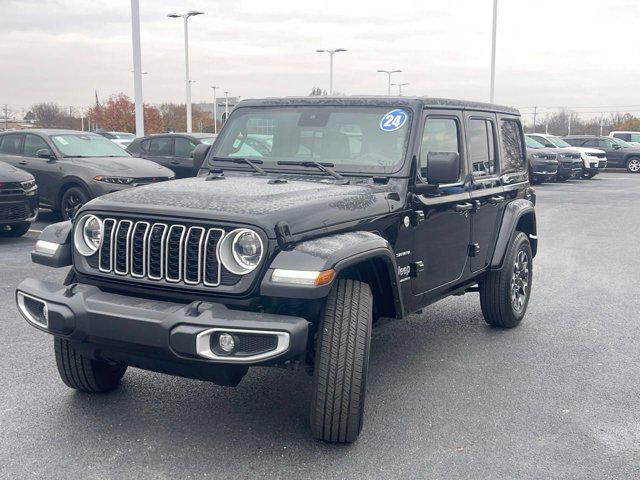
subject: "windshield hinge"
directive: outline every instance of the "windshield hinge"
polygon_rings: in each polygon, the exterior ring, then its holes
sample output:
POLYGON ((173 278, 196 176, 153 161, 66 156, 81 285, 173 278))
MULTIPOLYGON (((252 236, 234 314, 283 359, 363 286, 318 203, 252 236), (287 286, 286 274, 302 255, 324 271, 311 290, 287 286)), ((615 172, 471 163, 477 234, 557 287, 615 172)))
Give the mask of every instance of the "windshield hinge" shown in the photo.
POLYGON ((293 238, 288 223, 284 221, 281 221, 275 224, 275 230, 277 242, 281 250, 289 250, 293 248, 293 238))

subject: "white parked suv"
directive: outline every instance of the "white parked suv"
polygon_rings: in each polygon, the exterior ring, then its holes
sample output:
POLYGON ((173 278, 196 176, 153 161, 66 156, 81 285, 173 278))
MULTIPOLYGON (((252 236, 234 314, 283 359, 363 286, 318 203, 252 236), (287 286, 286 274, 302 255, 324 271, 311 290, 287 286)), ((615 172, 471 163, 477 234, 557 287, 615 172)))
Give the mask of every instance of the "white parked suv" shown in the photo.
POLYGON ((614 131, 609 134, 609 137, 616 138, 624 141, 636 147, 640 147, 640 132, 636 131, 614 131))
POLYGON ((602 169, 606 168, 607 164, 606 152, 598 149, 572 146, 561 138, 553 135, 535 133, 526 135, 547 147, 554 148, 569 148, 580 152, 583 163, 583 170, 582 174, 583 178, 592 178, 602 169))

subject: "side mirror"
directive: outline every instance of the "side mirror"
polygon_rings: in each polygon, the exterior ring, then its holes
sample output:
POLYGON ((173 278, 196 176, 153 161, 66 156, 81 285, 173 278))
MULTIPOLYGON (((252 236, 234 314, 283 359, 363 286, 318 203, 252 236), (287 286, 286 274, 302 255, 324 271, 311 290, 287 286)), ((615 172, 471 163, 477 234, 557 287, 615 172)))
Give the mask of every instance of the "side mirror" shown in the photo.
POLYGON ((205 144, 198 144, 192 153, 192 157, 194 160, 194 166, 196 170, 200 169, 207 155, 211 145, 205 144))
POLYGON ((427 156, 427 174, 426 176, 428 184, 448 184, 455 183, 458 181, 460 173, 460 155, 456 152, 429 152, 427 156))
POLYGON ((46 148, 44 148, 36 151, 36 157, 51 160, 56 160, 56 158, 52 151, 46 148))
POLYGON ((619 144, 614 144, 613 147, 613 149, 617 150, 622 148, 621 147, 619 144))

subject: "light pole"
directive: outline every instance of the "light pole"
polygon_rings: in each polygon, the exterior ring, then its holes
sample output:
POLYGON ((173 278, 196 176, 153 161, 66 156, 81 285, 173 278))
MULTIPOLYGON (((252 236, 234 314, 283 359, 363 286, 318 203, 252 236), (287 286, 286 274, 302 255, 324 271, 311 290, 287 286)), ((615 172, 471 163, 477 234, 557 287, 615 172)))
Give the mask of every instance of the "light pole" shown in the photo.
POLYGON ((321 53, 328 53, 330 60, 329 83, 329 95, 333 95, 333 57, 335 53, 341 52, 345 52, 348 50, 341 48, 330 50, 321 49, 317 49, 316 52, 321 53))
POLYGON ((132 43, 133 57, 135 114, 136 136, 140 137, 144 136, 144 117, 142 87, 141 47, 140 44, 140 29, 139 4, 138 0, 131 0, 132 43))
POLYGON ((217 101, 216 92, 217 86, 211 86, 209 87, 213 89, 213 112, 214 130, 214 134, 217 134, 217 101))
POLYGON ((495 85, 495 74, 496 52, 496 43, 497 21, 498 4, 498 0, 493 0, 493 18, 492 41, 491 66, 490 94, 490 102, 493 103, 494 101, 495 85))
POLYGON ((229 92, 227 91, 225 91, 225 119, 225 123, 228 117, 228 96, 229 92))
POLYGON ((381 73, 386 73, 388 77, 388 96, 392 95, 391 94, 391 77, 393 73, 400 73, 403 71, 398 69, 396 70, 379 70, 376 72, 381 73))
POLYGON ((185 59, 185 72, 186 94, 186 103, 187 125, 187 133, 192 133, 192 117, 191 94, 191 82, 189 78, 189 64, 188 41, 188 19, 193 16, 204 14, 204 12, 196 11, 190 11, 184 14, 178 14, 174 13, 168 14, 168 18, 183 18, 184 22, 185 59))
POLYGON ((398 87, 398 95, 401 96, 402 96, 402 87, 410 84, 408 83, 398 83, 400 84, 395 83, 391 85, 393 85, 398 87))

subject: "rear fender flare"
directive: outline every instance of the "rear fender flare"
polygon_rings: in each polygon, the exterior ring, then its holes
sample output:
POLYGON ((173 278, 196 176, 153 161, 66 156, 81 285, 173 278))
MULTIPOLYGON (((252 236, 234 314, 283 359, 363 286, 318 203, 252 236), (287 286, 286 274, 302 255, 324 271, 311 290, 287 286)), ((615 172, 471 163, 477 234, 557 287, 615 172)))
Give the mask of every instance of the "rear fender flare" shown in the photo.
POLYGON ((490 267, 493 269, 500 269, 507 250, 514 236, 516 231, 520 230, 527 234, 532 248, 533 255, 535 256, 537 252, 537 230, 535 209, 534 205, 530 200, 522 199, 517 199, 512 201, 506 206, 495 247, 490 267))

